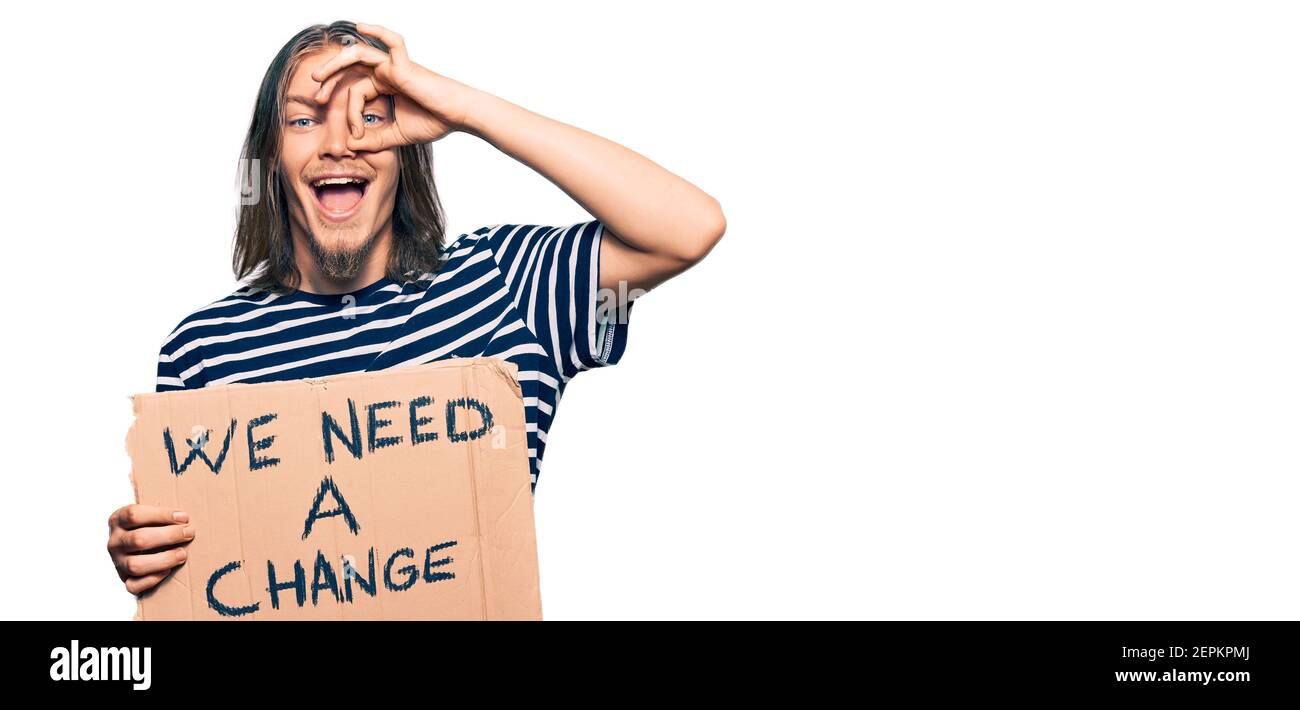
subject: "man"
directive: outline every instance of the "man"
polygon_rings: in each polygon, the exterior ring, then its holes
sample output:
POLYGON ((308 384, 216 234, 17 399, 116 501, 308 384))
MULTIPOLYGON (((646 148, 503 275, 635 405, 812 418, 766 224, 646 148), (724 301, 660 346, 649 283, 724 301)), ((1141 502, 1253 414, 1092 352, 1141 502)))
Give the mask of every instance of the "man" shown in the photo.
MULTIPOLYGON (((725 231, 725 219, 717 200, 630 149, 434 73, 409 59, 401 36, 379 26, 337 22, 304 29, 281 49, 264 76, 244 148, 244 163, 253 179, 238 220, 234 257, 235 275, 250 284, 186 317, 163 343, 158 364, 158 391, 331 375, 413 365, 450 357, 497 356, 517 364, 525 401, 532 483, 536 486, 548 431, 565 384, 580 371, 617 363, 625 344, 630 298, 618 303, 610 295, 644 293, 705 257, 725 231), (430 144, 455 130, 478 136, 548 178, 597 218, 563 228, 533 225, 492 225, 464 234, 444 249, 442 212, 432 178, 430 144)), ((129 504, 111 515, 108 550, 127 589, 135 595, 152 588, 185 559, 185 547, 196 535, 184 511, 129 504)))

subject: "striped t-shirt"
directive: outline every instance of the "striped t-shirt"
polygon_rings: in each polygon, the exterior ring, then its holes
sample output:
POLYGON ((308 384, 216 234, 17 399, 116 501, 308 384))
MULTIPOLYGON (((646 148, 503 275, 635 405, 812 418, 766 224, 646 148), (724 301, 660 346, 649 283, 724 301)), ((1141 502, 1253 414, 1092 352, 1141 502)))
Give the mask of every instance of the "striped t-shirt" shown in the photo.
POLYGON ((319 295, 298 290, 287 294, 244 288, 189 315, 169 334, 160 351, 156 388, 159 392, 227 384, 310 378, 415 365, 453 357, 495 356, 516 364, 524 399, 532 486, 535 492, 547 435, 567 382, 582 370, 615 364, 623 353, 632 301, 620 306, 599 287, 599 254, 604 225, 595 220, 562 227, 527 225, 492 225, 462 235, 446 249, 444 265, 434 274, 423 274, 408 283, 386 278, 349 294, 319 295))

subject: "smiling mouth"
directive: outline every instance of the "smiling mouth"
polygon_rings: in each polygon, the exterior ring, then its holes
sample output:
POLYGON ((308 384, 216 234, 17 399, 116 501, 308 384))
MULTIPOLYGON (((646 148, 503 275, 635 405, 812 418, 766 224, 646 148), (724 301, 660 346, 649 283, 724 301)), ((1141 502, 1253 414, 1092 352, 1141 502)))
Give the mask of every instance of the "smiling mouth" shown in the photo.
POLYGON ((351 217, 358 211, 367 192, 370 183, 367 179, 357 176, 326 176, 312 180, 309 184, 313 191, 319 210, 323 217, 332 221, 343 221, 351 217))

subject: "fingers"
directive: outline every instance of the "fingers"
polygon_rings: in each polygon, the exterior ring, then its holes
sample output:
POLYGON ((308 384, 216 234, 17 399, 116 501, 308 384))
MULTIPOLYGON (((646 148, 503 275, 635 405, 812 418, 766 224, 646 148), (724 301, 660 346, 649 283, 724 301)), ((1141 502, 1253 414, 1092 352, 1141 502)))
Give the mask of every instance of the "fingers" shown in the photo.
POLYGON ((120 577, 132 593, 139 593, 155 586, 175 567, 183 563, 189 555, 184 547, 194 538, 195 532, 186 513, 169 508, 139 504, 133 504, 117 509, 108 519, 110 529, 108 551, 120 577))
POLYGON ((406 144, 396 126, 391 124, 378 129, 372 129, 365 131, 363 136, 350 138, 346 143, 350 150, 361 152, 376 152, 385 150, 391 147, 406 144))
POLYGON ((339 82, 343 80, 346 75, 342 72, 338 72, 322 83, 320 88, 313 98, 318 103, 326 103, 333 94, 339 82))
POLYGON ((310 76, 314 81, 321 81, 339 71, 355 64, 359 64, 371 67, 375 67, 389 60, 391 56, 376 48, 364 43, 348 45, 323 65, 312 72, 310 76))
POLYGON ((175 524, 177 525, 146 527, 110 534, 110 550, 120 553, 132 554, 185 543, 192 541, 195 533, 193 526, 175 524))
POLYGON ((126 588, 130 593, 138 595, 156 586, 171 572, 169 571, 158 572, 137 577, 130 577, 125 580, 125 584, 126 588))
POLYGON ((347 116, 352 138, 357 139, 363 136, 366 128, 362 114, 365 104, 372 99, 376 98, 379 94, 372 80, 368 78, 364 78, 349 85, 347 100, 347 116))
POLYGON ((408 58, 403 38, 397 33, 381 26, 362 23, 356 23, 357 32, 378 39, 389 47, 389 52, 395 63, 400 64, 406 62, 408 58))
POLYGON ((189 554, 183 546, 155 553, 123 555, 117 565, 119 573, 123 580, 159 573, 166 573, 175 567, 185 562, 189 554))
POLYGON ((188 515, 184 512, 173 509, 140 504, 131 504, 118 509, 110 516, 108 524, 112 528, 117 528, 129 530, 145 526, 168 525, 188 522, 188 515))

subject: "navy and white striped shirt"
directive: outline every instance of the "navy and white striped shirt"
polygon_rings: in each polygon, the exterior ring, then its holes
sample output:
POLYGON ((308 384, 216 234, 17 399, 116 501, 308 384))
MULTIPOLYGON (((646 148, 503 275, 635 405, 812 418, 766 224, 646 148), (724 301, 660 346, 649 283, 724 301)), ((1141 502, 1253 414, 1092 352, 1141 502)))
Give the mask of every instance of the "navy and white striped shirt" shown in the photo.
POLYGON ((597 220, 561 227, 529 225, 492 225, 464 234, 446 249, 446 260, 437 274, 422 274, 413 283, 384 279, 351 294, 319 295, 296 290, 285 295, 246 287, 187 316, 167 338, 160 351, 156 389, 160 392, 227 384, 310 378, 415 365, 453 357, 496 356, 516 364, 524 399, 532 485, 535 491, 548 430, 567 382, 582 370, 618 363, 624 349, 631 301, 614 313, 613 297, 599 290, 599 250, 605 227, 597 220))

